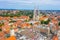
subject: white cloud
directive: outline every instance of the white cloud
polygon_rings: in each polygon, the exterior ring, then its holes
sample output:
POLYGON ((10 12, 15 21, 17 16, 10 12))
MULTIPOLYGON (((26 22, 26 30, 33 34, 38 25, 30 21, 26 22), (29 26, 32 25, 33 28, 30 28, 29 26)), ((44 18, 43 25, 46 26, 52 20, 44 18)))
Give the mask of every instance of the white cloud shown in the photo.
POLYGON ((11 3, 33 3, 31 1, 19 0, 0 0, 0 2, 4 2, 11 3))
POLYGON ((42 5, 48 5, 46 4, 51 5, 56 5, 60 4, 60 0, 0 0, 1 1, 3 1, 14 4, 14 3, 17 4, 28 4, 31 5, 29 4, 33 5, 35 4, 42 5))
POLYGON ((53 5, 59 5, 60 3, 60 1, 54 0, 56 1, 52 0, 41 0, 40 3, 40 4, 44 4, 53 5))
POLYGON ((3 1, 1 2, 5 2, 9 5, 28 5, 26 6, 31 5, 42 5, 40 6, 45 5, 49 5, 60 6, 60 0, 0 0, 0 2, 3 1))

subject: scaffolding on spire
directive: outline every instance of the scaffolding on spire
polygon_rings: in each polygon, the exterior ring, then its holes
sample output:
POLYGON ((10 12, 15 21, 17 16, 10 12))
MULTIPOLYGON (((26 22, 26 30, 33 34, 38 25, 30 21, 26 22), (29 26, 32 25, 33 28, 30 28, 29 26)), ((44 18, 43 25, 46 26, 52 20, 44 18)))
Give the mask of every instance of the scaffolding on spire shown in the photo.
POLYGON ((35 4, 34 8, 33 19, 35 21, 39 20, 39 16, 40 12, 39 9, 39 5, 35 4))

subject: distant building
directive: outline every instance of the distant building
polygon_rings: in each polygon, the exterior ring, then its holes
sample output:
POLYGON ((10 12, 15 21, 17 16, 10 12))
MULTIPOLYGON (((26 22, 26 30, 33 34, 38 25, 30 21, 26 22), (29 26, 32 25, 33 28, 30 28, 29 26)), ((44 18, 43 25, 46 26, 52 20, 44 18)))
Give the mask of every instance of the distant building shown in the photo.
POLYGON ((15 14, 19 12, 19 10, 0 10, 0 14, 5 14, 6 13, 11 14, 15 14))

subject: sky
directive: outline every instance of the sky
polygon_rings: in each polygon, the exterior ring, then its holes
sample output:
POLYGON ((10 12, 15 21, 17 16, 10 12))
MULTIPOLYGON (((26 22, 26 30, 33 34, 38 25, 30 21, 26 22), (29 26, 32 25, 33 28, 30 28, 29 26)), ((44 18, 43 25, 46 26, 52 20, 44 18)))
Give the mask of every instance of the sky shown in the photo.
POLYGON ((0 9, 22 9, 31 10, 37 8, 40 10, 60 10, 60 0, 0 0, 0 9))

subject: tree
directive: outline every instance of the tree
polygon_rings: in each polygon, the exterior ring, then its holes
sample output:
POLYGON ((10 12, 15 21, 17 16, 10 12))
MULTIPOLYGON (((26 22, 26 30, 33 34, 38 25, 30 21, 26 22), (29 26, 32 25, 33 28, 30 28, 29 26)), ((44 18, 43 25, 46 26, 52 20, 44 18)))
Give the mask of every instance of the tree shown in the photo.
POLYGON ((58 24, 60 27, 60 22, 58 24))

